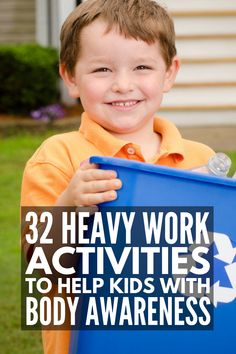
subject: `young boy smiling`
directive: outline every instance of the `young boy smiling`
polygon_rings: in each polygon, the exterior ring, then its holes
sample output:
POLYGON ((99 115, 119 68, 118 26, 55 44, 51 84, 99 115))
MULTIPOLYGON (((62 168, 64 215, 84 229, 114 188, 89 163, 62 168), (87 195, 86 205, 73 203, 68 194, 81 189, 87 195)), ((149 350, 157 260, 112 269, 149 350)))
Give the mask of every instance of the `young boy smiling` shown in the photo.
MULTIPOLYGON (((28 162, 24 174, 22 188, 22 205, 35 206, 57 205, 62 206, 88 206, 115 199, 122 184, 114 171, 103 171, 87 161, 91 155, 105 155, 185 169, 204 164, 214 152, 205 145, 183 139, 175 126, 170 122, 156 116, 164 94, 171 89, 180 65, 175 48, 175 36, 173 23, 167 12, 156 1, 146 0, 87 0, 73 11, 64 23, 61 34, 61 42, 60 73, 72 97, 80 99, 85 112, 82 116, 80 131, 57 135, 45 141, 28 162)), ((44 331, 44 353, 51 354, 68 354, 69 339, 70 335, 69 331, 44 331)), ((26 254, 30 258, 30 250, 23 239, 26 254)))

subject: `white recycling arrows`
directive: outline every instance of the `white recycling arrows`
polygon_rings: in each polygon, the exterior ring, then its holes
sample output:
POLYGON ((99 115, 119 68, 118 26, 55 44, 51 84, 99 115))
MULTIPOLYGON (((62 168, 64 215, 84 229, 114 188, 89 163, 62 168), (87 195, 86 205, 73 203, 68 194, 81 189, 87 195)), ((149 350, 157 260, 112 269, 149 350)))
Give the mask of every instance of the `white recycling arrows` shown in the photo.
POLYGON ((236 289, 232 288, 222 287, 218 284, 220 284, 220 281, 219 281, 215 283, 213 287, 214 297, 214 306, 217 307, 217 304, 218 302, 223 303, 229 303, 233 301, 236 297, 236 289))
POLYGON ((214 257, 226 263, 231 264, 236 254, 236 248, 233 248, 230 238, 227 235, 219 233, 214 233, 214 241, 218 251, 218 255, 217 255, 214 257))
POLYGON ((226 266, 225 267, 226 272, 233 288, 236 289, 236 262, 235 262, 231 264, 226 266))
MULTIPOLYGON (((236 262, 233 262, 236 255, 236 248, 233 247, 230 237, 228 235, 220 233, 213 233, 212 241, 214 242, 218 253, 213 257, 227 264, 225 266, 222 262, 222 266, 225 271, 225 277, 228 278, 231 284, 231 287, 224 287, 220 285, 220 280, 218 280, 212 285, 213 291, 213 303, 216 308, 218 303, 230 303, 236 299, 236 262)), ((195 263, 192 257, 191 252, 186 256, 185 254, 183 257, 187 258, 187 262, 188 268, 192 268, 190 267, 196 264, 195 263)), ((198 245, 193 245, 189 247, 190 252, 198 245)), ((201 297, 203 294, 195 294, 196 297, 201 297)), ((175 280, 179 276, 173 276, 175 280)), ((217 280, 217 274, 215 274, 216 278, 217 280)))
POLYGON ((236 297, 236 262, 232 263, 236 254, 236 248, 233 248, 231 241, 228 235, 218 233, 214 233, 214 241, 217 248, 218 254, 214 256, 216 258, 228 264, 224 267, 226 274, 228 277, 233 288, 224 287, 220 286, 220 281, 218 281, 213 285, 214 297, 214 305, 216 308, 218 302, 224 303, 228 303, 234 301, 236 297))

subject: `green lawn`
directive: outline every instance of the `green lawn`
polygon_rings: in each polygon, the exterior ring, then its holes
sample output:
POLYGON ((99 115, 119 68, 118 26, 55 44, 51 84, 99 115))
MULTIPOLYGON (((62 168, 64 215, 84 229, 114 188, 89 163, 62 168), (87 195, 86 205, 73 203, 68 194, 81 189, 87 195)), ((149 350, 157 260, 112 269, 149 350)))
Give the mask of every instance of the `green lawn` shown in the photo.
POLYGON ((0 140, 0 164, 1 168, 0 181, 0 226, 0 241, 1 245, 0 250, 0 282, 1 286, 0 299, 0 352, 6 354, 42 354, 41 335, 39 331, 21 331, 20 326, 20 247, 19 210, 20 188, 23 169, 26 161, 37 147, 50 133, 45 133, 41 135, 33 135, 24 133, 22 136, 13 136, 0 140))
POLYGON ((231 158, 232 162, 232 164, 229 174, 229 176, 232 176, 235 172, 236 174, 236 152, 227 152, 227 155, 231 158))
MULTIPOLYGON (((19 205, 20 187, 23 168, 27 160, 40 143, 53 132, 34 134, 24 133, 6 138, 0 139, 0 164, 1 168, 0 179, 0 184, 1 188, 0 193, 0 240, 1 244, 0 251, 0 282, 1 286, 0 297, 0 352, 6 354, 42 354, 40 331, 21 331, 20 326, 20 258, 19 205)), ((236 152, 228 153, 233 161, 233 167, 232 171, 236 169, 236 152)))

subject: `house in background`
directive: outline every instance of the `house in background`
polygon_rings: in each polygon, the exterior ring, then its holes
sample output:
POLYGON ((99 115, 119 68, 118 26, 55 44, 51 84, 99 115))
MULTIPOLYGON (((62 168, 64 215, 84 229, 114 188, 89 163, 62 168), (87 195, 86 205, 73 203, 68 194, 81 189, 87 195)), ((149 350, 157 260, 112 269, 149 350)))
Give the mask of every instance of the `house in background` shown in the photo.
POLYGON ((61 25, 66 17, 81 1, 71 0, 0 0, 0 43, 12 43, 33 42, 37 42, 46 46, 59 46, 59 33, 61 25))
MULTIPOLYGON (((167 6, 174 18, 177 37, 177 50, 182 62, 182 67, 178 75, 176 84, 170 93, 166 94, 163 102, 162 115, 167 117, 179 125, 195 125, 236 124, 236 0, 214 0, 214 6, 211 0, 183 0, 179 1, 173 0, 159 0, 160 3, 167 6)), ((81 1, 71 0, 0 0, 0 43, 37 42, 46 46, 59 47, 59 34, 62 23, 67 16, 81 1)))

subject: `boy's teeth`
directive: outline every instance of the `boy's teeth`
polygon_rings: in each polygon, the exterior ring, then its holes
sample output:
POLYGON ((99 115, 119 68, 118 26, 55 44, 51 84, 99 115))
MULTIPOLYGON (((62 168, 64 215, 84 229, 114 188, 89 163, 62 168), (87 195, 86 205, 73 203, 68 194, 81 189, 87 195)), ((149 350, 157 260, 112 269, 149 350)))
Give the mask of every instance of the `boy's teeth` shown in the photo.
POLYGON ((129 101, 125 102, 112 102, 113 107, 114 106, 127 107, 129 107, 135 105, 137 102, 138 101, 129 101))

